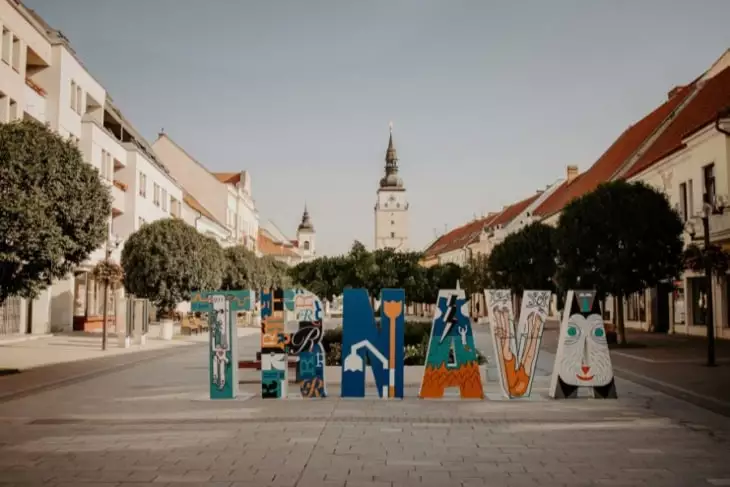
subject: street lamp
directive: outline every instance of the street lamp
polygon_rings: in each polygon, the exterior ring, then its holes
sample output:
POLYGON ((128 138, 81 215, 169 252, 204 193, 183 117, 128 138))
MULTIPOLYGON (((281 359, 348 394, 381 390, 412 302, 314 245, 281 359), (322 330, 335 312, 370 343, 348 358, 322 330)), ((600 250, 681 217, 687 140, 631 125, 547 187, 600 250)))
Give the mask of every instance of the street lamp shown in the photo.
MULTIPOLYGON (((716 366, 715 353, 715 336, 714 307, 712 273, 712 263, 708 256, 711 243, 710 238, 710 228, 709 221, 711 215, 721 215, 726 207, 727 203, 724 197, 713 197, 706 191, 703 196, 703 202, 702 213, 700 218, 703 226, 703 240, 704 246, 703 250, 707 295, 706 305, 707 307, 706 316, 707 336, 708 340, 707 347, 707 366, 716 366)), ((692 222, 688 222, 688 232, 693 241, 696 233, 695 227, 692 222)))
POLYGON ((104 260, 107 271, 104 276, 103 308, 103 318, 102 349, 104 352, 107 348, 108 322, 108 296, 109 280, 108 269, 112 252, 118 247, 120 243, 119 239, 115 236, 112 243, 112 238, 107 240, 105 252, 105 258, 104 260))

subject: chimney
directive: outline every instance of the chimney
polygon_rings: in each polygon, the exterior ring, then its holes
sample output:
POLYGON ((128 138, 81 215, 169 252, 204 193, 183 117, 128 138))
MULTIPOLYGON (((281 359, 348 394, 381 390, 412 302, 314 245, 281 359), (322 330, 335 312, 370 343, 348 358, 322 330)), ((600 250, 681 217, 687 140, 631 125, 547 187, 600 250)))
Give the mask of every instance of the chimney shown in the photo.
POLYGON ((578 166, 574 165, 568 165, 566 169, 566 181, 569 185, 572 181, 579 175, 578 166))
POLYGON ((670 100, 678 94, 681 90, 685 88, 685 86, 678 85, 680 86, 676 86, 669 91, 668 94, 668 100, 670 100))

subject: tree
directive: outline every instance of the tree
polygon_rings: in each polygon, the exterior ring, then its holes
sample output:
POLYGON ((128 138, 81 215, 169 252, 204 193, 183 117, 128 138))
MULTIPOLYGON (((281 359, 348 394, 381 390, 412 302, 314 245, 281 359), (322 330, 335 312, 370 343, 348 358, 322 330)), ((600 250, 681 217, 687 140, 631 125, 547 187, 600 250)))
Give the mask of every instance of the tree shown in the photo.
POLYGON ((530 289, 555 291, 556 264, 555 229, 542 223, 536 222, 524 227, 518 231, 509 235, 501 242, 494 247, 488 257, 486 265, 488 270, 489 280, 494 288, 510 289, 519 302, 524 291, 530 289))
POLYGON ((463 269, 454 263, 448 263, 444 264, 438 264, 425 269, 425 282, 426 292, 424 293, 422 302, 430 304, 435 304, 437 300, 439 290, 444 289, 455 289, 458 280, 461 286, 461 280, 463 269))
POLYGON ((601 296, 607 293, 617 298, 618 326, 618 343, 626 344, 623 297, 656 285, 661 281, 679 276, 682 268, 682 240, 683 224, 677 212, 673 210, 664 194, 643 183, 629 183, 621 180, 602 184, 594 191, 572 201, 563 209, 556 234, 556 240, 559 268, 559 282, 563 288, 596 289, 601 296))
POLYGON ((34 120, 0 124, 0 235, 0 306, 9 297, 14 295, 31 298, 58 279, 62 279, 81 263, 108 238, 108 222, 111 212, 111 202, 108 189, 102 184, 97 170, 84 162, 77 146, 34 120))
POLYGON ((480 253, 472 257, 467 263, 462 270, 461 277, 461 284, 468 295, 480 294, 490 287, 488 268, 488 255, 480 253))
POLYGON ((225 261, 225 268, 222 283, 222 288, 226 290, 253 289, 259 289, 262 287, 259 283, 260 279, 257 274, 259 272, 256 254, 244 246, 239 245, 226 248, 224 251, 225 261))
POLYGON ((222 250, 216 241, 199 233, 191 226, 179 219, 162 219, 143 226, 129 237, 122 251, 121 263, 124 270, 124 284, 127 291, 139 297, 152 300, 167 316, 173 312, 179 302, 190 300, 193 291, 219 289, 223 279, 225 259, 222 250))

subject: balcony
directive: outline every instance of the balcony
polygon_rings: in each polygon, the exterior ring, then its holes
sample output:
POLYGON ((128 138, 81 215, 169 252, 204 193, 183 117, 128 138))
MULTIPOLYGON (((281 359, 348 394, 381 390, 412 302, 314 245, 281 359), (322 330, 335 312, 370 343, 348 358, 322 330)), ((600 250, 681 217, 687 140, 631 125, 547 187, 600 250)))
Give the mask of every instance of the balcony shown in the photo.
MULTIPOLYGON (((710 232, 710 237, 713 244, 730 240, 730 209, 726 209, 724 213, 717 215, 711 215, 709 220, 710 232)), ((700 234, 697 236, 701 238, 701 225, 698 225, 698 229, 700 234)))
POLYGON ((46 95, 45 91, 28 78, 25 81, 24 95, 25 103, 24 112, 41 122, 46 122, 46 95))
MULTIPOLYGON (((106 250, 106 243, 92 252, 86 260, 82 263, 81 267, 90 270, 99 262, 105 258, 106 250)), ((117 247, 113 249, 110 255, 110 259, 118 264, 121 260, 121 254, 124 244, 124 240, 119 240, 119 243, 117 247)), ((110 240, 114 243, 116 237, 111 235, 110 240)))
POLYGON ((114 180, 111 187, 112 203, 112 209, 113 217, 125 212, 127 185, 118 180, 114 180))
MULTIPOLYGON (((99 147, 112 156, 114 172, 126 167, 127 163, 127 152, 120 141, 107 129, 102 126, 93 116, 86 113, 82 119, 82 139, 91 143, 90 145, 99 147)), ((91 154, 86 157, 91 157, 91 154)))

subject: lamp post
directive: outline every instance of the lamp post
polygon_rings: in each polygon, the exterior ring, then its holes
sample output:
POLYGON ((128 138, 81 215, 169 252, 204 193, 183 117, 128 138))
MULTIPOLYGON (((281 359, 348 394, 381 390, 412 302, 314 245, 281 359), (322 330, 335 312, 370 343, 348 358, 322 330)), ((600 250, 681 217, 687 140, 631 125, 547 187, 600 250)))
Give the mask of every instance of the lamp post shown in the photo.
MULTIPOLYGON (((726 204, 723 198, 713 197, 706 191, 703 195, 703 205, 702 213, 700 218, 703 226, 703 259, 707 292, 706 306, 707 306, 706 316, 707 338, 707 366, 716 366, 715 341, 714 304, 712 274, 712 262, 708 255, 711 243, 710 234, 710 219, 711 215, 719 215, 723 214, 726 204)), ((690 224, 690 236, 693 240, 695 236, 694 226, 690 224)))
POLYGON ((111 239, 107 241, 105 252, 105 257, 104 261, 107 268, 104 278, 103 307, 102 348, 105 352, 107 348, 108 324, 108 296, 109 282, 108 267, 113 250, 117 248, 119 244, 118 240, 115 236, 113 246, 112 245, 111 239))

